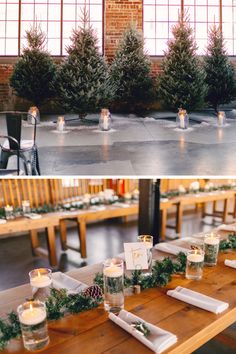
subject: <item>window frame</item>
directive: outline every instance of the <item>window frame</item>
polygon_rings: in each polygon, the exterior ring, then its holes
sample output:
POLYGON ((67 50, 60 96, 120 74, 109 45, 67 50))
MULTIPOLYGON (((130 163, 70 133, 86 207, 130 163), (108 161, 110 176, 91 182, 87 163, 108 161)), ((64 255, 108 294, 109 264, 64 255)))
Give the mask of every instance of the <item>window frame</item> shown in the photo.
MULTIPOLYGON (((21 34, 22 20, 21 22, 22 14, 22 0, 19 0, 18 17, 18 47, 17 54, 13 55, 7 55, 0 54, 0 62, 3 63, 9 63, 9 60, 13 62, 14 62, 22 55, 21 50, 21 34)), ((51 54, 52 57, 59 60, 67 56, 63 53, 63 10, 64 0, 59 0, 61 1, 60 8, 60 54, 58 55, 51 54)), ((107 0, 101 0, 102 4, 102 41, 101 52, 103 56, 104 54, 105 42, 105 37, 104 39, 105 33, 105 1, 107 0)))
MULTIPOLYGON (((222 16, 223 10, 223 6, 222 0, 218 0, 219 2, 219 25, 222 31, 223 23, 223 14, 222 16)), ((142 0, 142 32, 144 35, 144 8, 145 10, 144 0, 142 0)), ((164 53, 163 55, 160 55, 148 54, 150 58, 154 59, 156 58, 157 60, 160 59, 164 57, 164 53)), ((180 10, 182 14, 183 14, 185 6, 185 4, 184 4, 186 0, 180 0, 180 10)), ((236 53, 234 54, 229 54, 228 57, 231 58, 235 58, 236 61, 236 53)), ((202 54, 197 55, 200 57, 204 55, 202 54)), ((235 25, 236 27, 236 24, 235 25)), ((145 38, 144 39, 145 41, 145 38)), ((236 38, 235 39, 236 41, 236 38)), ((236 44, 235 45, 236 47, 236 44)))

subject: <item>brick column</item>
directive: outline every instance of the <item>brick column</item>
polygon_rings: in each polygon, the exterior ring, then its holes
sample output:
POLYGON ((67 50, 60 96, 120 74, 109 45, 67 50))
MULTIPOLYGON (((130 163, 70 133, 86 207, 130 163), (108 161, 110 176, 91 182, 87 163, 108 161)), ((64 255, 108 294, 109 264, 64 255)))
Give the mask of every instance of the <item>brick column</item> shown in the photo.
POLYGON ((104 46, 105 54, 108 59, 113 57, 120 39, 121 39, 123 32, 131 23, 135 23, 138 29, 142 30, 142 0, 105 0, 104 29, 104 46))

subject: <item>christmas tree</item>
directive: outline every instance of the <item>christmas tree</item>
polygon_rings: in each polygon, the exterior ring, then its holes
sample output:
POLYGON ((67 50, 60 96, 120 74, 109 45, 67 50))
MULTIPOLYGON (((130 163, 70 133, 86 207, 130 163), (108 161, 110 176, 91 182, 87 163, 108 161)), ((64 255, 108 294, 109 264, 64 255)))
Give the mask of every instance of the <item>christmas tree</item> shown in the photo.
POLYGON ((72 44, 67 47, 68 56, 62 64, 58 72, 57 85, 57 92, 60 104, 69 112, 78 113, 80 118, 82 119, 90 112, 94 112, 102 107, 107 105, 112 98, 112 88, 109 81, 108 68, 104 59, 98 50, 96 33, 90 25, 86 11, 83 11, 82 26, 75 30, 74 30, 71 38, 72 44))
POLYGON ((151 76, 151 63, 148 57, 144 51, 144 44, 142 35, 132 26, 125 31, 117 52, 111 66, 110 71, 111 79, 115 88, 115 100, 118 105, 131 111, 137 110, 143 107, 144 104, 151 102, 154 97, 155 92, 154 89, 154 81, 151 76))
POLYGON ((54 96, 54 81, 56 73, 56 66, 53 60, 49 54, 44 48, 45 44, 45 36, 40 27, 35 26, 28 31, 26 31, 27 47, 23 49, 23 54, 15 65, 13 71, 10 81, 11 86, 19 97, 26 99, 32 102, 37 106, 41 105, 46 100, 54 96))
POLYGON ((223 104, 230 103, 234 99, 236 95, 236 88, 234 76, 235 74, 233 65, 229 61, 226 51, 223 37, 221 29, 215 25, 210 29, 209 36, 209 40, 207 50, 207 54, 205 60, 206 82, 208 86, 208 89, 206 97, 206 101, 209 105, 213 107, 216 113, 218 110, 218 105, 223 104))
POLYGON ((168 108, 176 111, 181 108, 191 111, 197 108, 200 108, 203 103, 206 90, 205 79, 205 75, 203 70, 196 55, 197 46, 193 37, 193 33, 186 15, 180 17, 178 23, 172 28, 173 38, 168 41, 168 48, 162 63, 162 72, 159 77, 158 88, 160 98, 168 108))

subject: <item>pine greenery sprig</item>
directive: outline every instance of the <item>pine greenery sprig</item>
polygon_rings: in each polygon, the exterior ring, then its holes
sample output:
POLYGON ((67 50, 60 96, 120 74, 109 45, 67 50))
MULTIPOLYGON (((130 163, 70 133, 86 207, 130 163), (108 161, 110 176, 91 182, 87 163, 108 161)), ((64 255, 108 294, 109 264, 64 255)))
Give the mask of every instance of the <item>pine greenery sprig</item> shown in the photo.
MULTIPOLYGON (((152 268, 152 273, 149 275, 143 275, 141 270, 134 270, 130 277, 125 276, 124 280, 124 284, 125 288, 136 285, 140 285, 142 289, 155 288, 153 287, 163 286, 167 285, 170 280, 172 275, 176 273, 181 273, 185 271, 186 263, 186 256, 182 251, 177 255, 177 259, 174 263, 169 257, 164 258, 163 261, 155 261, 155 262, 152 268)), ((101 289, 103 289, 103 273, 97 273, 94 279, 94 283, 100 286, 101 289)))
MULTIPOLYGON (((98 306, 104 300, 101 298, 95 298, 81 293, 77 294, 68 294, 66 289, 62 289, 58 290, 54 288, 52 288, 49 296, 46 301, 47 317, 48 320, 57 320, 63 317, 68 313, 74 314, 93 309, 98 306)), ((6 319, 0 319, 0 350, 3 350, 11 339, 17 338, 21 336, 20 323, 16 312, 12 312, 8 314, 6 319)))
POLYGON ((232 250, 236 249, 236 235, 234 234, 230 234, 226 240, 221 240, 220 242, 219 249, 222 251, 229 249, 234 249, 232 250))

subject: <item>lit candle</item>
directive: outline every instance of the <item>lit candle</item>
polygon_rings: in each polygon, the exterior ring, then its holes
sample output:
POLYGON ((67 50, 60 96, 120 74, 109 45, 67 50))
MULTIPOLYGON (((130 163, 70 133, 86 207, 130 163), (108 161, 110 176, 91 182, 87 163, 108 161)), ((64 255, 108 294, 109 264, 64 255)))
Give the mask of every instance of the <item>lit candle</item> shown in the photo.
POLYGON ((132 198, 132 195, 128 192, 124 194, 124 199, 129 200, 132 198))
POLYGON ((139 199, 139 190, 138 189, 134 189, 133 194, 134 199, 137 200, 139 199))
MULTIPOLYGON (((39 268, 37 271, 37 275, 33 276, 30 277, 30 283, 32 287, 38 288, 42 288, 50 286, 52 282, 50 275, 45 274, 41 274, 41 272, 39 268)), ((43 271, 44 273, 44 270, 43 271)))
POLYGON ((7 207, 6 205, 4 209, 5 211, 5 216, 7 220, 12 219, 14 219, 13 208, 13 206, 7 205, 7 207))
POLYGON ((203 254, 199 254, 198 251, 194 251, 196 252, 192 254, 188 254, 187 259, 189 262, 200 263, 198 262, 203 262, 204 260, 204 256, 203 254))
POLYGON ((204 243, 208 244, 209 245, 218 245, 220 241, 219 237, 217 236, 213 233, 210 234, 210 235, 205 238, 204 243))
POLYGON ((112 264, 108 267, 105 267, 104 270, 104 276, 113 278, 120 277, 123 275, 123 270, 122 268, 111 263, 112 264))
POLYGON ((108 130, 108 119, 109 119, 107 115, 104 115, 103 118, 103 128, 104 130, 108 130))
POLYGON ((218 124, 219 126, 223 126, 225 122, 225 113, 223 111, 219 111, 218 114, 218 124))
POLYGON ((142 240, 142 242, 144 242, 147 249, 147 250, 151 250, 153 246, 152 238, 149 237, 151 236, 144 236, 142 240))
POLYGON ((28 200, 23 200, 22 203, 23 214, 28 213, 30 213, 30 201, 28 200))
POLYGON ((64 131, 65 127, 65 120, 63 116, 59 116, 58 118, 57 125, 57 130, 61 132, 62 131, 64 131))
POLYGON ((40 308, 34 307, 33 306, 31 303, 29 309, 25 309, 21 314, 20 312, 19 318, 20 322, 25 325, 31 325, 29 326, 36 325, 43 322, 46 318, 46 311, 44 308, 40 308))
POLYGON ((185 129, 185 116, 182 112, 179 116, 180 120, 180 127, 181 129, 185 129))
POLYGON ((217 260, 219 248, 220 239, 219 235, 217 235, 213 233, 209 234, 211 235, 205 235, 204 240, 204 249, 205 255, 204 260, 205 264, 209 266, 213 266, 217 264, 217 260))
POLYGON ((10 212, 14 211, 13 210, 13 206, 8 205, 5 207, 5 211, 10 212))
POLYGON ((89 204, 90 203, 91 195, 89 193, 85 193, 87 194, 84 194, 83 201, 85 204, 89 204))

